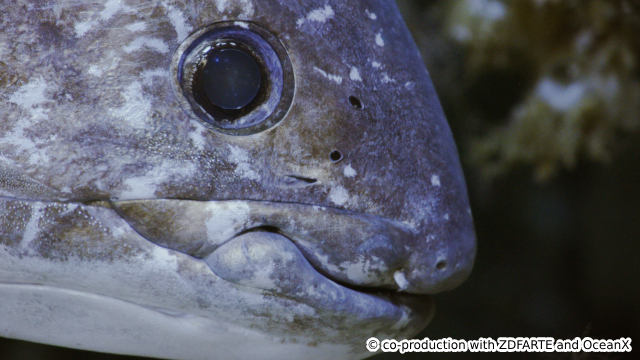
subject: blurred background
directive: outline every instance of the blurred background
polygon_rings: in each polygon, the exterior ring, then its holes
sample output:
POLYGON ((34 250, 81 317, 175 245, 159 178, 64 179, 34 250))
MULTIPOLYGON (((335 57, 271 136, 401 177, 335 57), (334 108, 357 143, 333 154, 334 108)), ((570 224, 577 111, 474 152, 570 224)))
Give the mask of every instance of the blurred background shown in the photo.
MULTIPOLYGON (((612 339, 631 337, 634 348, 640 341, 640 0, 398 0, 398 4, 427 65, 456 139, 466 175, 479 244, 475 268, 469 279, 456 290, 436 296, 437 312, 432 324, 415 338, 477 339, 481 337, 550 337, 571 339, 578 337, 612 339)), ((139 358, 78 351, 0 338, 0 359, 95 359, 126 360, 139 358)), ((640 358, 638 349, 630 354, 511 354, 434 353, 426 354, 380 354, 372 359, 461 359, 492 358, 568 359, 575 360, 640 358)))

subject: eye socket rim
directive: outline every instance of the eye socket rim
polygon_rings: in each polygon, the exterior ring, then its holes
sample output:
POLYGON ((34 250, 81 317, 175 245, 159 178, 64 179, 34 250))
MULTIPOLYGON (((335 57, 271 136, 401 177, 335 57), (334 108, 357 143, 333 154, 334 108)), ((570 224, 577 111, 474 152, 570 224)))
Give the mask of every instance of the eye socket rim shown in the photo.
POLYGON ((183 111, 193 118, 201 122, 208 128, 224 134, 242 136, 259 133, 275 127, 287 114, 293 101, 295 86, 293 68, 288 53, 283 45, 277 37, 263 27, 251 22, 232 20, 226 20, 213 23, 200 29, 189 36, 179 46, 172 57, 171 70, 172 86, 177 99, 183 111), (257 54, 250 54, 267 67, 267 76, 269 81, 266 100, 246 113, 240 112, 240 117, 231 122, 223 122, 216 119, 203 108, 195 99, 189 89, 187 77, 194 72, 195 60, 206 55, 198 52, 221 39, 225 39, 242 43, 245 48, 249 48, 257 54))

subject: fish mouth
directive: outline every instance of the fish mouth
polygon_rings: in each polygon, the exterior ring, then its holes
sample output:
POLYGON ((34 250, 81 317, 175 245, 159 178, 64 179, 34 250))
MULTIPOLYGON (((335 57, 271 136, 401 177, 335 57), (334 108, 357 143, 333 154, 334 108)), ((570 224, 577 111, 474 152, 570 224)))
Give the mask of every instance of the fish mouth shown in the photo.
POLYGON ((145 199, 116 201, 108 203, 133 229, 150 242, 204 260, 215 274, 226 281, 294 299, 317 309, 334 313, 356 314, 362 318, 391 318, 417 329, 424 327, 432 319, 434 308, 430 294, 454 287, 464 280, 470 271, 460 262, 449 266, 454 270, 442 269, 442 253, 437 254, 426 246, 419 231, 404 223, 372 215, 334 208, 304 204, 248 200, 201 201, 178 199, 145 199), (431 253, 421 264, 414 264, 421 253, 431 253))
MULTIPOLYGON (((172 324, 185 325, 185 317, 199 329, 201 321, 236 324, 240 327, 266 334, 269 338, 314 341, 347 345, 356 353, 364 352, 362 345, 369 336, 384 338, 403 338, 413 336, 430 322, 434 314, 434 304, 429 295, 402 292, 370 282, 365 286, 342 281, 311 262, 332 255, 330 249, 344 239, 327 239, 323 245, 318 235, 368 233, 383 229, 386 220, 334 209, 303 205, 254 201, 135 200, 131 201, 44 201, 0 198, 0 214, 6 211, 13 215, 0 218, 4 230, 14 225, 18 231, 0 239, 0 266, 0 282, 13 289, 17 297, 33 295, 34 302, 15 303, 25 316, 30 316, 30 308, 44 296, 60 298, 57 316, 69 322, 75 315, 73 302, 65 300, 67 295, 82 298, 82 305, 99 310, 106 304, 113 325, 146 333, 145 322, 130 314, 152 308, 151 320, 161 318, 172 324), (313 257, 296 239, 320 242, 314 246, 320 250, 313 257), (116 311, 107 297, 130 309, 123 313, 116 311), (307 230, 312 225, 316 231, 307 230)), ((42 324, 40 316, 32 316, 42 338, 31 337, 32 329, 27 327, 15 337, 79 347, 67 331, 60 331, 62 340, 48 341, 51 326, 42 324)), ((192 336, 193 328, 188 326, 184 333, 169 336, 192 336)), ((355 239, 367 243, 367 235, 355 239)), ((352 246, 344 245, 337 253, 352 246)), ((368 248, 359 244, 363 253, 368 248)), ((374 268, 367 265, 362 272, 374 268)), ((86 323, 95 326, 95 319, 86 323)))

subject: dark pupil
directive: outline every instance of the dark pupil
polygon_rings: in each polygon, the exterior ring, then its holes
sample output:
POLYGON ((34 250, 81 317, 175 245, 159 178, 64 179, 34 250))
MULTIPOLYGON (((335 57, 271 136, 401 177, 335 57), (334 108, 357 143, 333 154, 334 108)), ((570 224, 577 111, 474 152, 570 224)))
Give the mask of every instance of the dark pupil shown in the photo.
POLYGON ((260 90, 261 80, 261 74, 258 65, 253 57, 243 51, 236 49, 223 49, 210 55, 203 70, 202 77, 202 83, 205 94, 211 103, 223 109, 240 109, 252 102, 260 90))

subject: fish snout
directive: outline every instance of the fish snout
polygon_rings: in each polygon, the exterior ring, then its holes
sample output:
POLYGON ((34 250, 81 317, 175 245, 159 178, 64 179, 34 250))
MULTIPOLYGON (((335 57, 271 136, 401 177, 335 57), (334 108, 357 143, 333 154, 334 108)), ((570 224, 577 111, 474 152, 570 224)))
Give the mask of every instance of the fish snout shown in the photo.
POLYGON ((465 281, 471 272, 474 264, 476 249, 475 237, 473 232, 466 232, 466 234, 459 234, 440 243, 437 250, 426 248, 410 250, 404 266, 393 274, 394 279, 399 291, 416 294, 433 294, 453 289, 465 281))

